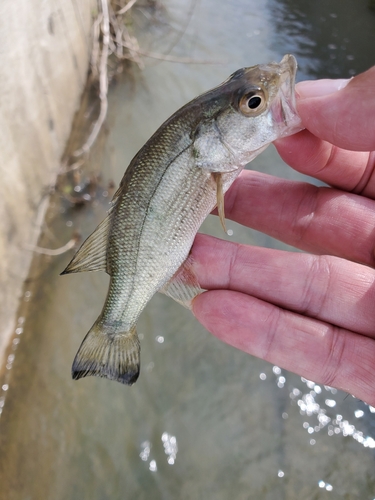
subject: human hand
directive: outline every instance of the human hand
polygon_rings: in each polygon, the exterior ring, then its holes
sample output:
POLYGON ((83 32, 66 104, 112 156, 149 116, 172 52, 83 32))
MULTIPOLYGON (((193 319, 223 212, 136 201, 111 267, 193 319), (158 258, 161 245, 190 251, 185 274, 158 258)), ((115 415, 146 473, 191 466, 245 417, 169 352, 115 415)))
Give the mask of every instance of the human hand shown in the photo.
POLYGON ((244 171, 228 192, 225 200, 226 216, 244 225, 254 228, 310 253, 295 253, 248 246, 220 240, 204 235, 197 235, 192 251, 195 271, 202 287, 210 290, 194 298, 192 307, 194 315, 212 333, 225 342, 242 350, 316 382, 342 389, 375 406, 375 270, 375 146, 375 67, 349 80, 321 80, 297 84, 298 110, 306 130, 276 142, 279 154, 293 168, 327 183, 334 187, 318 187, 305 183, 284 180, 251 171, 244 171))

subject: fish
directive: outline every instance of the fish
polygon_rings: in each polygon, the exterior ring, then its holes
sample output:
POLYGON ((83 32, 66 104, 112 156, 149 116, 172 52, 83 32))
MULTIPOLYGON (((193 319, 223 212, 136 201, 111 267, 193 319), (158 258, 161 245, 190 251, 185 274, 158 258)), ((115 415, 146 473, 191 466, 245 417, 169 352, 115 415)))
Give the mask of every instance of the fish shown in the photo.
POLYGON ((85 337, 74 359, 71 376, 76 380, 90 375, 102 377, 128 385, 135 384, 140 371, 140 344, 136 329, 136 323, 142 311, 155 293, 160 291, 189 307, 193 298, 202 291, 193 270, 190 252, 196 234, 207 215, 216 207, 225 231, 224 195, 245 166, 275 140, 302 130, 301 122, 296 110, 294 89, 297 64, 294 55, 286 54, 279 63, 273 62, 239 69, 220 85, 204 93, 182 107, 164 122, 134 157, 125 172, 106 217, 86 240, 61 275, 86 271, 106 271, 110 277, 108 293, 101 313, 85 337))

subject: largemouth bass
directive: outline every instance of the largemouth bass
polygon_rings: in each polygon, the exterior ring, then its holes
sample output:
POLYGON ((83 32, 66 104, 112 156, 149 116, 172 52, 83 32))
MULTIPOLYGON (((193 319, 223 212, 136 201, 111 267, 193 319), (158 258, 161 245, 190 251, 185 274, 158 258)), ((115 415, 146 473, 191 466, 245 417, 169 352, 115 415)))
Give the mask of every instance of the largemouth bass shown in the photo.
POLYGON ((84 243, 62 274, 103 270, 110 275, 109 290, 102 312, 84 339, 73 362, 72 375, 75 380, 92 374, 131 385, 138 379, 140 367, 140 345, 136 330, 136 324, 140 314, 155 292, 161 291, 186 305, 201 290, 192 271, 188 256, 197 231, 208 214, 217 206, 220 218, 224 227, 224 194, 245 166, 274 140, 294 133, 302 129, 295 107, 294 87, 297 64, 293 55, 286 55, 280 63, 264 64, 238 70, 219 86, 201 95, 178 110, 158 129, 132 160, 113 199, 108 215, 84 243))

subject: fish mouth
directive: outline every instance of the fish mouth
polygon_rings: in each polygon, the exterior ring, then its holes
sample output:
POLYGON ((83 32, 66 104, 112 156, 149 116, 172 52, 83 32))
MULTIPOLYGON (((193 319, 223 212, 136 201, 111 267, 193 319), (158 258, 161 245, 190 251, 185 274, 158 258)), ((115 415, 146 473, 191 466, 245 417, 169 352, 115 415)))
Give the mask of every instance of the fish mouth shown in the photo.
POLYGON ((279 132, 279 137, 284 137, 295 133, 303 129, 302 123, 296 109, 295 80, 297 68, 297 62, 295 56, 288 54, 283 57, 279 64, 279 90, 276 97, 271 105, 271 111, 279 132))

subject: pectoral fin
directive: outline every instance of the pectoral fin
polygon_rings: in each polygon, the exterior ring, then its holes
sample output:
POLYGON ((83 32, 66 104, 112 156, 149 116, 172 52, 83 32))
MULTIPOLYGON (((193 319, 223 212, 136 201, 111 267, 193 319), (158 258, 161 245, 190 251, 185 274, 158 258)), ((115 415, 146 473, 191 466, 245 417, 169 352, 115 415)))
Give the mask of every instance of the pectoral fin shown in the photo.
POLYGON ((227 235, 227 231, 225 223, 224 197, 223 186, 222 178, 222 174, 218 173, 212 173, 212 176, 216 183, 217 191, 217 207, 220 220, 222 227, 227 235))
POLYGON ((190 255, 170 280, 159 291, 163 293, 189 309, 191 308, 191 302, 196 296, 204 291, 200 286, 192 267, 192 259, 190 255))

